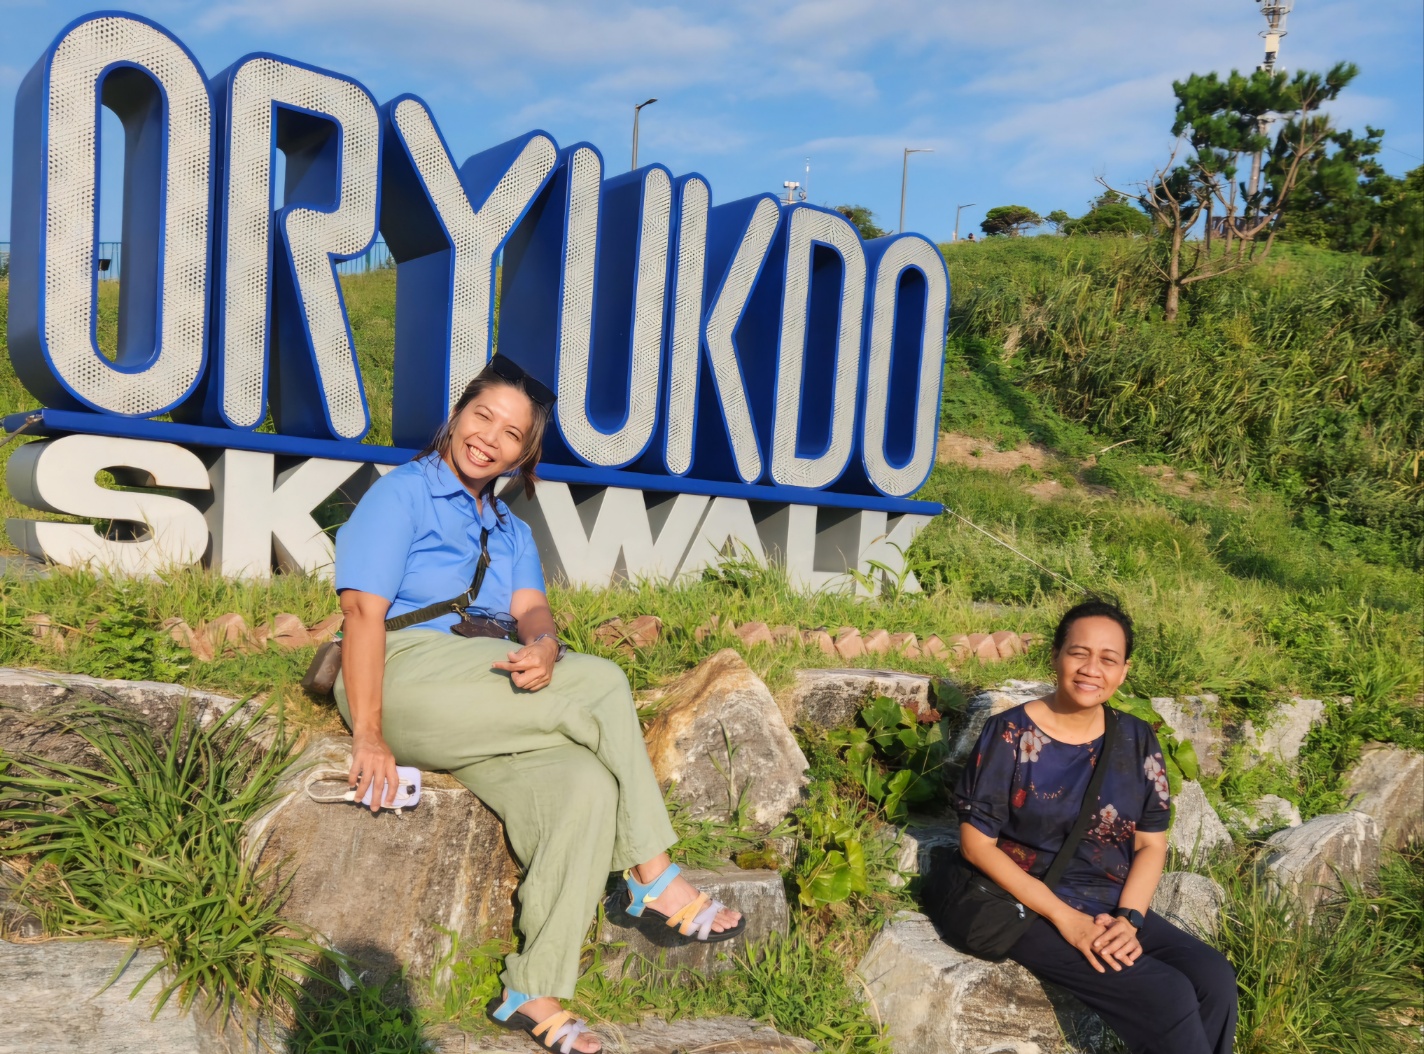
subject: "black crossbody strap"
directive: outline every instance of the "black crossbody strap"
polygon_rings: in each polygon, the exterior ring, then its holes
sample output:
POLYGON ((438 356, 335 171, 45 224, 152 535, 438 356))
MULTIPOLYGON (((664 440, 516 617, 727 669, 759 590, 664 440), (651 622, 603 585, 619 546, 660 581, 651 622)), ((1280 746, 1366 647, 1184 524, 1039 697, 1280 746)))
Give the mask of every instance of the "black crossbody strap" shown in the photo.
POLYGON ((1103 704, 1105 726, 1101 752, 1086 790, 1077 820, 1042 881, 1050 890, 1054 889, 1069 865, 1078 846, 1090 826, 1097 811, 1097 801, 1108 767, 1107 762, 1112 749, 1117 718, 1116 713, 1110 706, 1103 704))
POLYGON ((481 527, 481 551, 470 587, 466 592, 449 600, 426 606, 384 621, 387 631, 399 630, 452 612, 463 616, 465 609, 473 605, 480 592, 485 575, 491 561, 488 549, 489 529, 481 527))

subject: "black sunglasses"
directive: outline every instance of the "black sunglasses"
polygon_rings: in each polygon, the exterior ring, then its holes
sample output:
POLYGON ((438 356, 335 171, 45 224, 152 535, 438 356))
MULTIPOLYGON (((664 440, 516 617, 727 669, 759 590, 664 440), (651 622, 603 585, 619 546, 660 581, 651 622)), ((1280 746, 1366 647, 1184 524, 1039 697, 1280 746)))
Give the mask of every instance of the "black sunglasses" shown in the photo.
POLYGON ((488 363, 486 369, 510 384, 519 387, 535 402, 547 409, 555 403, 557 397, 553 391, 522 368, 518 363, 501 353, 496 353, 488 363))

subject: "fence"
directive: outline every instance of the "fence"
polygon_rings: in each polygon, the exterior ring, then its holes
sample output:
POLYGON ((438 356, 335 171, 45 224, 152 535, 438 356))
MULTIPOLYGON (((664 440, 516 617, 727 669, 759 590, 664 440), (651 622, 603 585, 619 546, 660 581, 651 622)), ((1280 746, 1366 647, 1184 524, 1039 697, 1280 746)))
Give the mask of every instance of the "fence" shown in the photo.
MULTIPOLYGON (((394 260, 384 241, 377 241, 362 256, 337 264, 337 272, 341 275, 356 275, 383 268, 394 267, 394 260)), ((122 270, 122 242, 98 242, 96 262, 96 275, 101 280, 119 280, 122 270)), ((10 257, 10 242, 0 242, 0 277, 8 276, 10 257)))

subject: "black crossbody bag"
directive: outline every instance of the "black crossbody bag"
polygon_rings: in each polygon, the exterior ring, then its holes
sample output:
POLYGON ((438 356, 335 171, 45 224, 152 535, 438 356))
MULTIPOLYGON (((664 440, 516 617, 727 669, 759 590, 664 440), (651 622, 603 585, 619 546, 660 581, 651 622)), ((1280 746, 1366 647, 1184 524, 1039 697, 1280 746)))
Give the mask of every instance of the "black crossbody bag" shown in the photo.
MULTIPOLYGON (((455 613, 461 618, 451 631, 467 637, 510 638, 513 631, 494 619, 470 615, 467 610, 478 598, 486 572, 491 562, 488 546, 489 530, 481 528, 481 551, 470 587, 461 595, 385 620, 385 627, 388 632, 406 628, 447 613, 455 613)), ((321 644, 301 682, 302 687, 317 694, 328 694, 333 690, 336 677, 341 667, 341 640, 337 639, 321 644)))
MULTIPOLYGON (((943 939, 958 950, 989 961, 1003 961, 1038 916, 964 858, 960 849, 945 852, 950 857, 934 870, 943 874, 926 889, 926 910, 943 939)), ((1089 782, 1077 820, 1042 881, 1051 890, 1057 886, 1093 820, 1114 739, 1117 712, 1104 705, 1105 728, 1101 753, 1089 782)))

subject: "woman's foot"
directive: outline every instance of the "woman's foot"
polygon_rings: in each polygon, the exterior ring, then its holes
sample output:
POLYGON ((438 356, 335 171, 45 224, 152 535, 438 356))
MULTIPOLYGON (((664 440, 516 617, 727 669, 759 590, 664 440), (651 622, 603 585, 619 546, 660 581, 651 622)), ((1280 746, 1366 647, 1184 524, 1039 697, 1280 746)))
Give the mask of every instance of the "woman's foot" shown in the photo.
MULTIPOLYGON (((679 873, 657 898, 646 905, 666 916, 671 917, 697 897, 699 891, 679 873)), ((647 884, 656 880, 671 863, 669 856, 664 853, 643 864, 632 869, 633 876, 639 883, 647 884)), ((716 915, 711 928, 712 932, 720 933, 736 927, 742 917, 740 912, 725 907, 716 915)))
MULTIPOLYGON (((556 997, 537 997, 527 1001, 517 1008, 516 1012, 523 1015, 536 1023, 541 1023, 561 1011, 563 1007, 556 997)), ((583 1054, 597 1054, 603 1049, 601 1041, 593 1034, 585 1032, 576 1038, 572 1049, 583 1054)), ((508 988, 502 992, 504 998, 508 997, 508 988)))

